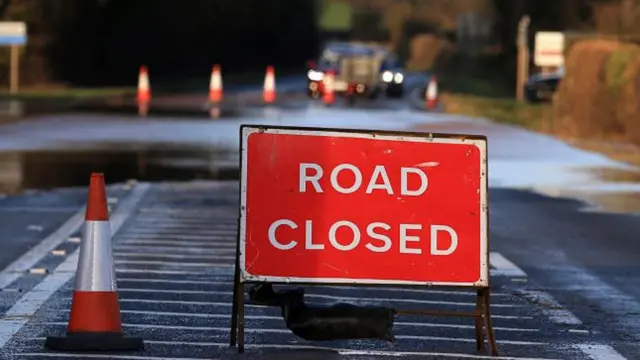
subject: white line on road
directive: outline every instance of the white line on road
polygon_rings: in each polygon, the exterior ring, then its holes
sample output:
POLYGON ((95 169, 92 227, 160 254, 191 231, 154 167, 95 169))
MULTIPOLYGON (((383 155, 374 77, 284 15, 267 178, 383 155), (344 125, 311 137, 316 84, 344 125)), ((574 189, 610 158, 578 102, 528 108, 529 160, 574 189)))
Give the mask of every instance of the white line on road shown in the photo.
POLYGON ((28 251, 0 272, 0 289, 7 287, 39 262, 73 233, 79 229, 82 224, 85 211, 84 206, 54 232, 48 236, 37 245, 28 251))
POLYGON ((179 260, 183 259, 200 259, 223 260, 235 260, 235 255, 223 255, 201 254, 172 254, 150 253, 140 253, 124 252, 116 251, 113 253, 115 257, 137 257, 156 258, 175 259, 179 260))
POLYGON ((149 240, 174 240, 179 237, 183 241, 189 241, 193 240, 198 241, 217 241, 221 240, 224 242, 235 242, 237 237, 236 235, 200 235, 187 233, 178 235, 158 233, 158 234, 149 233, 137 234, 132 234, 126 233, 121 236, 122 239, 149 240))
POLYGON ((490 265, 496 269, 492 269, 491 274, 497 276, 523 277, 527 277, 526 273, 517 266, 512 262, 507 259, 501 254, 497 252, 490 252, 490 265))
POLYGON ((207 248, 188 246, 190 247, 167 247, 148 245, 117 245, 113 247, 114 251, 120 250, 135 251, 154 251, 166 253, 171 253, 178 254, 182 253, 191 254, 230 254, 235 255, 236 252, 235 249, 229 248, 220 249, 216 248, 207 248))
MULTIPOLYGON (((245 348, 252 349, 277 349, 300 350, 312 350, 332 352, 347 356, 391 356, 395 357, 414 356, 426 356, 441 357, 459 359, 484 359, 507 360, 557 360, 559 359, 536 358, 493 357, 487 356, 456 353, 426 352, 409 352, 387 351, 361 350, 339 349, 327 347, 308 345, 263 344, 245 344, 245 348)), ((26 357, 54 357, 77 358, 91 358, 133 360, 201 360, 205 359, 214 360, 218 360, 209 356, 202 358, 186 358, 164 357, 150 357, 127 355, 77 354, 79 353, 18 353, 13 356, 26 357)), ((224 348, 230 346, 226 343, 211 343, 211 346, 224 348)))
POLYGON ((542 312, 544 314, 552 321, 559 324, 570 325, 581 325, 582 321, 556 301, 551 295, 545 292, 535 291, 525 291, 523 290, 518 292, 530 301, 538 306, 542 312))
MULTIPOLYGON (((230 319, 230 314, 214 314, 200 313, 159 311, 136 310, 121 310, 122 314, 146 315, 149 316, 166 316, 187 317, 210 318, 230 319)), ((493 319, 523 320, 532 320, 534 317, 526 316, 504 315, 492 314, 493 319)), ((282 320, 282 316, 256 315, 245 315, 245 319, 266 320, 273 319, 282 320)), ((65 312, 70 312, 70 309, 59 309, 56 311, 65 312)))
POLYGON ((207 263, 193 263, 179 262, 157 261, 131 260, 121 260, 117 259, 113 261, 116 264, 144 265, 158 265, 165 266, 188 267, 203 267, 207 268, 212 267, 234 267, 233 262, 227 263, 217 263, 213 262, 207 263))
MULTIPOLYGON (((427 289, 414 289, 390 287, 377 287, 355 286, 336 286, 320 285, 309 287, 312 288, 327 288, 343 290, 368 291, 385 291, 397 293, 401 292, 410 293, 431 294, 452 295, 475 296, 477 295, 471 291, 454 291, 427 289)), ((184 280, 162 279, 136 278, 118 278, 119 283, 120 282, 162 283, 166 284, 187 285, 191 284, 196 285, 233 286, 233 280, 184 280)), ((491 297, 502 297, 509 296, 509 294, 503 293, 492 292, 491 297)))
POLYGON ((129 355, 101 354, 71 353, 18 353, 11 356, 16 357, 58 357, 69 358, 89 358, 110 359, 133 360, 201 360, 205 359, 212 360, 217 360, 220 358, 212 358, 208 356, 203 358, 188 358, 166 357, 141 356, 129 355))
POLYGON ((236 249, 236 244, 230 241, 228 242, 206 241, 187 241, 165 240, 156 240, 132 239, 126 238, 128 239, 120 239, 116 241, 116 245, 158 245, 163 246, 186 247, 193 247, 214 248, 223 247, 236 249))
MULTIPOLYGON (((159 330, 159 329, 174 330, 199 331, 229 331, 228 327, 193 326, 169 325, 149 324, 127 323, 123 323, 124 327, 159 330)), ((471 325, 458 324, 436 323, 401 322, 394 322, 394 327, 424 327, 443 328, 466 329, 475 329, 475 326, 471 325)), ((531 328, 521 328, 499 327, 494 327, 494 330, 498 331, 521 332, 539 332, 541 329, 531 328)), ((67 326, 68 322, 39 322, 38 324, 49 326, 67 326)), ((275 316, 276 319, 282 320, 282 317, 275 316)), ((231 304, 225 304, 230 307, 231 307, 231 304)))
MULTIPOLYGON (((427 300, 415 299, 393 298, 384 298, 378 297, 372 298, 358 297, 338 296, 322 294, 305 294, 305 298, 310 298, 325 299, 339 301, 368 302, 373 301, 381 303, 404 303, 427 304, 440 305, 463 306, 476 306, 476 302, 457 302, 447 301, 427 300)), ((152 293, 156 294, 160 293, 175 294, 218 295, 225 295, 230 296, 234 293, 231 291, 204 290, 163 289, 144 288, 120 288, 118 292, 133 292, 152 293)), ((514 308, 521 307, 521 304, 490 304, 495 308, 514 308)))
MULTIPOLYGON (((399 340, 412 340, 433 341, 452 342, 473 343, 477 342, 475 338, 438 337, 434 336, 402 335, 395 335, 395 338, 399 340)), ((194 346, 217 347, 221 343, 207 342, 172 341, 145 340, 146 344, 168 345, 175 346, 194 346)), ((515 341, 509 340, 497 340, 497 344, 509 345, 532 346, 544 346, 549 344, 545 342, 515 341)), ((245 328, 245 333, 271 333, 293 335, 289 329, 259 329, 245 328)), ((42 337, 32 337, 25 340, 36 341, 42 341, 46 339, 42 337)), ((219 328, 223 331, 228 332, 230 328, 224 327, 226 328, 219 328)), ((229 346, 227 343, 225 346, 229 346)))
MULTIPOLYGON (((70 280, 74 276, 77 265, 80 247, 70 255, 52 273, 47 276, 31 290, 26 293, 5 313, 6 319, 0 319, 0 349, 2 349, 6 344, 32 317, 35 313, 50 297, 70 280)), ((121 204, 116 211, 111 217, 111 224, 112 234, 116 234, 129 216, 133 213, 134 208, 143 197, 149 189, 150 184, 139 184, 121 204)))
POLYGON ((184 231, 180 231, 171 229, 157 229, 151 227, 147 228, 135 226, 128 230, 128 234, 131 236, 146 235, 157 235, 172 236, 177 237, 184 236, 187 230, 190 235, 204 236, 208 236, 212 237, 217 236, 236 237, 237 233, 236 231, 222 230, 204 230, 186 229, 184 231))
POLYGON ((592 360, 627 360, 619 353, 612 347, 608 345, 588 344, 580 344, 575 346, 579 349, 592 360))
POLYGON ((199 276, 210 276, 209 272, 207 272, 211 270, 205 271, 193 271, 171 270, 162 270, 140 269, 128 269, 116 268, 116 273, 139 274, 147 274, 170 275, 176 275, 199 276))

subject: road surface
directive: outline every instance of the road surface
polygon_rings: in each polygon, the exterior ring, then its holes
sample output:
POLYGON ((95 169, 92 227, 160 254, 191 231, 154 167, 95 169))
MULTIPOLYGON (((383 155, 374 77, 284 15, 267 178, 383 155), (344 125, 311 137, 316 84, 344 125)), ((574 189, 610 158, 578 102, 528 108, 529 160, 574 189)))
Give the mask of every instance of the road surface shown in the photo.
MULTIPOLYGON (((635 240, 640 229, 637 215, 585 211, 585 202, 546 195, 587 193, 621 184, 606 182, 584 169, 597 168, 634 174, 632 170, 595 154, 579 151, 548 137, 475 119, 417 112, 393 102, 390 110, 363 106, 350 109, 338 105, 329 109, 315 105, 247 109, 240 115, 225 119, 147 118, 143 121, 108 115, 60 115, 7 126, 0 136, 0 144, 52 148, 171 143, 226 149, 237 148, 239 123, 263 123, 485 133, 489 136, 491 256, 494 325, 502 357, 514 359, 640 359, 640 247, 635 240)), ((248 305, 246 333, 247 352, 239 357, 228 345, 238 192, 237 181, 209 181, 111 184, 109 192, 118 283, 125 333, 145 338, 146 351, 116 355, 56 353, 43 349, 45 336, 65 333, 74 275, 78 232, 85 188, 60 189, 0 199, 2 243, 10 247, 2 255, 1 296, 4 315, 0 322, 0 351, 6 359, 70 359, 74 358, 153 359, 223 359, 232 358, 269 359, 377 359, 403 357, 419 359, 480 359, 486 355, 476 353, 471 319, 399 316, 394 326, 397 344, 369 341, 309 343, 291 335, 277 310, 248 305)), ((382 303, 400 308, 458 309, 468 311, 474 304, 474 293, 420 289, 364 289, 319 287, 307 289, 308 299, 319 304, 338 301, 382 303)), ((634 191, 634 185, 629 181, 624 191, 634 191)))

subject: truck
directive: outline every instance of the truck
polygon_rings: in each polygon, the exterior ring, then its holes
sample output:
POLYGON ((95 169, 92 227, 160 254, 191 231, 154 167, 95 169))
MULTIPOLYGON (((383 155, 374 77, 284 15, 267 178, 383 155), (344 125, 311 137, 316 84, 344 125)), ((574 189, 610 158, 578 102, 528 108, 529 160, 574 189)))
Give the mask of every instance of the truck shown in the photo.
POLYGON ((333 89, 336 94, 345 96, 352 100, 356 97, 363 97, 374 99, 383 92, 389 97, 401 97, 403 93, 403 77, 402 70, 398 65, 397 56, 388 50, 366 45, 339 42, 328 44, 317 63, 311 64, 307 75, 308 81, 307 91, 309 96, 313 98, 320 98, 324 91, 324 77, 327 71, 333 71, 334 75, 333 89))

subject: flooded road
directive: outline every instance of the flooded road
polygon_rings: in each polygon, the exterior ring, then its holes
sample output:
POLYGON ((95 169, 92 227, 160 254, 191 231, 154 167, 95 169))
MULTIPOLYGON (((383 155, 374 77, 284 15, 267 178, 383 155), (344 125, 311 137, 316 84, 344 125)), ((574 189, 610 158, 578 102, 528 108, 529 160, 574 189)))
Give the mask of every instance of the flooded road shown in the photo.
MULTIPOLYGON (((239 125, 249 124, 483 134, 488 137, 490 199, 491 205, 490 260, 497 333, 503 354, 512 358, 585 359, 584 350, 595 343, 614 359, 634 358, 638 353, 640 315, 640 242, 633 241, 640 224, 635 216, 594 213, 601 211, 640 213, 640 174, 637 169, 613 161, 599 154, 576 149, 552 137, 479 119, 420 111, 400 100, 362 101, 351 107, 339 102, 330 108, 296 94, 285 96, 275 106, 262 106, 259 93, 219 108, 207 106, 202 96, 151 109, 142 117, 131 106, 112 104, 112 110, 86 108, 81 112, 38 115, 0 126, 0 192, 20 192, 24 190, 77 186, 48 192, 27 193, 2 199, 0 211, 6 220, 4 243, 14 246, 5 261, 35 246, 56 221, 62 222, 85 202, 87 177, 91 171, 104 172, 108 183, 137 183, 131 178, 163 184, 114 185, 109 188, 110 203, 115 207, 113 217, 125 221, 120 209, 138 191, 143 191, 137 212, 128 207, 132 222, 117 235, 115 251, 127 331, 136 331, 150 343, 148 356, 179 358, 211 357, 220 348, 228 348, 226 323, 232 296, 230 268, 237 230, 224 237, 211 236, 224 219, 226 227, 234 221, 238 192, 237 181, 229 183, 207 181, 166 183, 171 180, 216 179, 238 179, 239 125), (176 329, 180 329, 181 344, 175 345, 176 329)), ((418 351, 436 348, 463 354, 474 352, 472 323, 431 323, 427 330, 423 319, 396 323, 406 340, 386 350, 397 355, 399 348, 418 351)), ((8 344, 5 351, 40 359, 42 335, 64 331, 66 314, 60 310, 70 293, 64 287, 8 344)), ((252 323, 252 343, 280 347, 284 343, 299 344, 279 322, 252 323)), ((451 295, 403 294, 397 298, 459 306, 476 306, 470 302, 452 302, 451 295)), ((52 255, 34 266, 39 269, 54 268, 64 260, 52 255)), ((333 292, 332 299, 366 298, 361 289, 351 293, 333 292)), ((371 301, 395 301, 388 293, 370 292, 371 301)), ((18 281, 15 286, 31 295, 32 278, 18 281)), ((351 341, 352 348, 383 349, 351 341)), ((78 238, 71 232, 60 240, 78 238)), ((78 229, 83 216, 78 214, 78 229)))
POLYGON ((108 181, 116 182, 130 178, 152 181, 165 179, 174 180, 238 178, 239 124, 270 124, 317 127, 335 127, 389 130, 485 134, 489 138, 490 183, 491 187, 531 190, 555 197, 576 197, 587 202, 588 211, 599 209, 640 213, 640 174, 637 169, 611 160, 599 154, 576 149, 554 138, 515 127, 467 117, 420 111, 410 104, 416 99, 392 100, 388 99, 362 100, 351 106, 339 101, 329 108, 318 101, 311 101, 296 88, 284 92, 275 105, 263 106, 259 90, 228 98, 221 106, 211 106, 202 95, 181 97, 154 104, 143 117, 133 104, 118 102, 103 105, 85 104, 72 113, 29 116, 28 120, 0 125, 0 191, 13 192, 31 188, 47 188, 84 184, 86 174, 91 171, 104 171, 108 181))

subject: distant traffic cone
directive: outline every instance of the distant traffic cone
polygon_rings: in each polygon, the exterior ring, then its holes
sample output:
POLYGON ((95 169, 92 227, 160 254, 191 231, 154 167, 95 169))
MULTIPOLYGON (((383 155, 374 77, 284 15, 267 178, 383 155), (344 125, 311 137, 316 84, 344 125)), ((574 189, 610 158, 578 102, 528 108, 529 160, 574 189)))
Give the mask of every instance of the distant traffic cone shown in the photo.
POLYGON ((323 96, 323 100, 326 105, 331 105, 335 101, 334 86, 334 71, 330 70, 326 72, 326 73, 323 79, 324 89, 323 96))
POLYGON ((219 65, 214 65, 211 76, 210 83, 210 91, 209 98, 210 102, 217 103, 222 101, 223 95, 223 91, 221 73, 219 65))
POLYGON ((435 76, 432 76, 429 81, 425 94, 426 108, 430 110, 436 109, 438 104, 438 93, 437 80, 435 76))
POLYGON ((74 351, 121 351, 144 350, 143 338, 129 337, 123 337, 119 302, 112 253, 111 234, 104 178, 103 174, 95 173, 91 175, 82 241, 80 248, 75 287, 73 294, 69 322, 66 336, 51 336, 46 338, 45 347, 53 350, 74 351))
POLYGON ((276 95, 275 72, 273 66, 268 66, 266 72, 264 84, 264 88, 263 99, 265 103, 272 103, 276 100, 276 95))
POLYGON ((143 65, 140 67, 138 81, 138 85, 137 98, 138 102, 147 102, 151 100, 151 94, 149 80, 147 67, 143 65))

